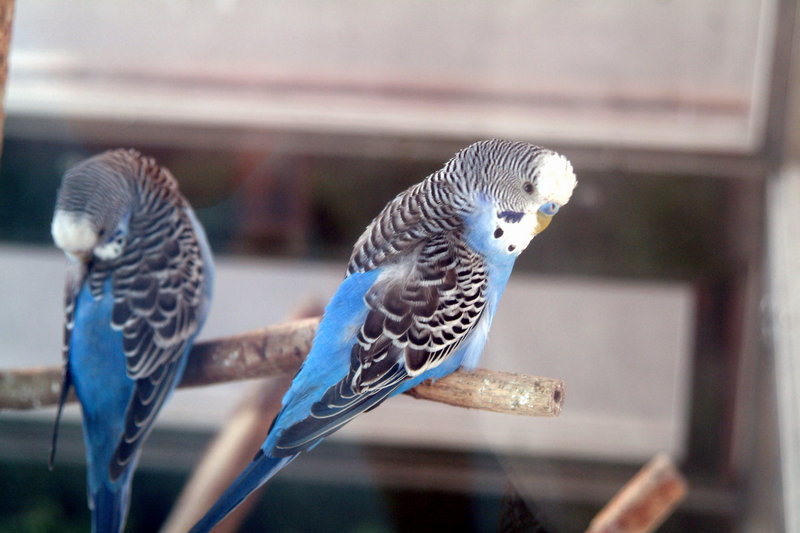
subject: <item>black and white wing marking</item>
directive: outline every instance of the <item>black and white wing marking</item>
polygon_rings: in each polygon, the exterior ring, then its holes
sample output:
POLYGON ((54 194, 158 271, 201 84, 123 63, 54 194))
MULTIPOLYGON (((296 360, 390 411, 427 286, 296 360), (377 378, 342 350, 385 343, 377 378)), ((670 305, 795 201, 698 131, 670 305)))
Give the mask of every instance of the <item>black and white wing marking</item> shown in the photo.
POLYGON ((199 327, 205 273, 199 242, 186 211, 171 203, 161 203, 131 218, 128 239, 123 255, 113 264, 112 289, 114 297, 112 327, 122 330, 128 376, 137 382, 126 415, 125 431, 110 465, 111 479, 116 479, 135 456, 139 446, 148 433, 161 406, 167 398, 181 364, 181 358, 199 327))
MULTIPOLYGON (((400 214, 384 211, 359 241, 359 245, 373 248, 371 254, 355 249, 350 271, 357 271, 362 263, 385 269, 364 297, 369 310, 352 349, 348 375, 324 394, 311 408, 310 416, 284 430, 277 440, 272 455, 289 456, 309 448, 360 413, 375 407, 394 392, 403 382, 439 365, 452 354, 481 318, 486 301, 487 275, 484 259, 465 244, 459 222, 452 217, 447 219, 424 217, 425 227, 387 224, 385 228, 374 228, 382 222, 404 220, 400 214), (375 250, 380 252, 382 261, 375 261, 375 250), (424 234, 424 238, 412 240, 414 234, 424 234)), ((394 203, 400 205, 411 200, 398 197, 394 203)))
POLYGON ((365 391, 382 382, 390 367, 400 363, 407 377, 413 377, 437 366, 448 357, 477 323, 485 307, 487 282, 486 269, 482 256, 467 247, 458 232, 449 232, 433 236, 422 246, 409 272, 379 279, 367 293, 365 299, 369 311, 357 337, 358 341, 354 348, 350 379, 355 391, 365 391))

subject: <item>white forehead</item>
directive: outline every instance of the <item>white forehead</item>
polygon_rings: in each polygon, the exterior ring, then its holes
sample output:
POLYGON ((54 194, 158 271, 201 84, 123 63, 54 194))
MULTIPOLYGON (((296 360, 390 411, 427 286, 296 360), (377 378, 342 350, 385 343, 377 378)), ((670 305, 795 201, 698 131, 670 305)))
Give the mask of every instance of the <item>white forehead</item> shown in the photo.
POLYGON ((87 214, 57 210, 52 221, 51 230, 52 236, 56 245, 67 253, 87 252, 96 245, 98 237, 95 228, 87 214))
POLYGON ((537 193, 543 202, 555 201, 562 206, 568 202, 577 183, 576 177, 571 164, 567 158, 555 152, 548 152, 541 155, 539 159, 536 185, 537 193))

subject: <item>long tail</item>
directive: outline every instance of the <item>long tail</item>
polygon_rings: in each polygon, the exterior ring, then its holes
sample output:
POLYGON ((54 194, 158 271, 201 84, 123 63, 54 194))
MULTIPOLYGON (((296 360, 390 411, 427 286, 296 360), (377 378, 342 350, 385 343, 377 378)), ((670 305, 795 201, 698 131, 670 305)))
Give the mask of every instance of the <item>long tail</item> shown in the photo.
POLYGON ((68 397, 72 383, 71 376, 68 365, 65 363, 64 365, 61 388, 58 401, 56 414, 53 427, 53 431, 48 462, 48 468, 52 470, 54 464, 59 431, 59 427, 64 405, 68 397))
POLYGON ((285 457, 272 457, 259 450, 255 458, 232 483, 204 516, 191 528, 190 533, 201 533, 210 531, 213 527, 223 519, 251 493, 263 484, 282 468, 294 459, 296 455, 285 457))
POLYGON ((95 533, 118 533, 124 528, 128 505, 128 498, 126 492, 125 487, 120 487, 116 490, 104 484, 97 490, 92 491, 92 531, 95 533))

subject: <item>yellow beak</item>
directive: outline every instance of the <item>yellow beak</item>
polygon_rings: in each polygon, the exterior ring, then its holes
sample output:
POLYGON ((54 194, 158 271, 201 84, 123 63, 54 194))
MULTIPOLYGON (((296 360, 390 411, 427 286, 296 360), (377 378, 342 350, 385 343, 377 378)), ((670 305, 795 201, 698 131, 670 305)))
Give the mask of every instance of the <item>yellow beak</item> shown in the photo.
POLYGON ((549 225, 552 219, 552 215, 548 215, 541 212, 537 212, 537 224, 532 232, 534 236, 544 231, 549 225))

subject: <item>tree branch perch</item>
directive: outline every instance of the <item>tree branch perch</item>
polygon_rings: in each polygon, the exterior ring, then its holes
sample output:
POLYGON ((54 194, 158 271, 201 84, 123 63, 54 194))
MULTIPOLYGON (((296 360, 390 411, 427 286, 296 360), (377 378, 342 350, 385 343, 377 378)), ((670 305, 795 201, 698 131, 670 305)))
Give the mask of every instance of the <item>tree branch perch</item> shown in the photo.
MULTIPOLYGON (((312 318, 278 324, 234 336, 197 343, 193 348, 180 387, 192 387, 225 382, 293 373, 299 368, 309 350, 320 319, 312 318)), ((564 382, 555 379, 478 369, 473 372, 458 371, 433 383, 424 383, 406 393, 413 397, 435 401, 461 407, 481 409, 504 413, 550 417, 559 415, 564 399, 564 382)), ((0 409, 34 409, 56 404, 60 390, 61 370, 58 366, 0 371, 0 409)))
POLYGON ((586 533, 650 533, 655 531, 687 494, 688 488, 687 482, 668 457, 663 454, 658 454, 649 462, 630 480, 620 490, 592 520, 586 533))

